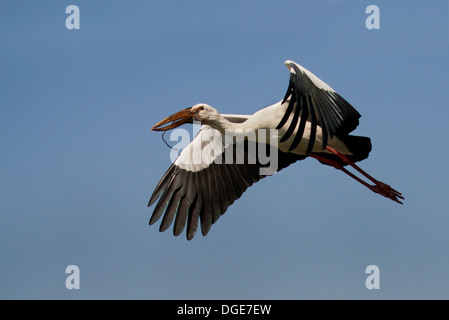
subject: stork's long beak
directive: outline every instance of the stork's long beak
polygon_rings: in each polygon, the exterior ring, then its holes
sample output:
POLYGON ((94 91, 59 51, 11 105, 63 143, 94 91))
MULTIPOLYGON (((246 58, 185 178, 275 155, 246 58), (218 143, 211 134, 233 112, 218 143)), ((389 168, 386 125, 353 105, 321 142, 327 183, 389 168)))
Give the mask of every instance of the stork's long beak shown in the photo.
POLYGON ((192 109, 191 107, 190 107, 176 113, 166 118, 159 122, 151 128, 151 130, 156 131, 164 131, 172 129, 186 123, 191 123, 193 119, 193 117, 195 113, 192 109))

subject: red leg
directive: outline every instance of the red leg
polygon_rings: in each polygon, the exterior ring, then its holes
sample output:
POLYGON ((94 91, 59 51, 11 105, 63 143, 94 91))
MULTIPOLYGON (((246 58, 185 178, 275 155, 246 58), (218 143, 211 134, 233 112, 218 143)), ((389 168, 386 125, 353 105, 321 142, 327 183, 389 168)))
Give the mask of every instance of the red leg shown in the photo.
POLYGON ((370 180, 376 184, 379 182, 359 167, 354 163, 345 155, 339 152, 332 148, 327 146, 326 149, 338 156, 338 157, 342 159, 343 162, 351 166, 366 177, 370 180))
POLYGON ((339 157, 347 164, 351 166, 370 180, 375 183, 376 187, 394 195, 402 199, 405 199, 403 198, 401 193, 392 188, 388 185, 374 178, 367 173, 350 160, 346 155, 342 154, 334 149, 330 147, 327 146, 326 149, 330 151, 339 157))
POLYGON ((367 183, 347 170, 338 162, 316 154, 310 153, 309 156, 314 158, 331 166, 342 171, 354 179, 374 192, 382 195, 392 200, 401 204, 403 203, 397 198, 404 199, 403 195, 392 188, 388 185, 375 179, 353 163, 348 157, 338 152, 331 148, 327 147, 326 148, 338 156, 346 163, 352 166, 366 177, 375 183, 375 185, 371 185, 367 183))

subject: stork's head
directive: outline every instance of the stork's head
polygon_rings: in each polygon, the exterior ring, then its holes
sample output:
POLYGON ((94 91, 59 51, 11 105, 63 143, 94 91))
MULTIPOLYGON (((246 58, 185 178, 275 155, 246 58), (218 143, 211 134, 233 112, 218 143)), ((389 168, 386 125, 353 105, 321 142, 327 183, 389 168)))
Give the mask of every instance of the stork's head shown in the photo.
POLYGON ((187 108, 172 115, 164 119, 152 127, 152 130, 157 131, 164 131, 168 130, 173 129, 186 123, 193 123, 194 120, 199 121, 206 123, 210 123, 220 115, 217 110, 206 104, 201 103, 193 106, 194 107, 187 108))

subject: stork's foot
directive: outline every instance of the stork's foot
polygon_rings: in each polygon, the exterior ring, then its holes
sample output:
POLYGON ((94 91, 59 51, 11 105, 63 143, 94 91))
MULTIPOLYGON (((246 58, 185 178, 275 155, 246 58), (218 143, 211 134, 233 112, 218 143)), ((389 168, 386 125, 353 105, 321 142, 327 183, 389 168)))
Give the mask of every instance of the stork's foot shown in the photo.
POLYGON ((374 192, 383 195, 383 196, 392 200, 398 203, 402 204, 402 203, 399 199, 403 200, 404 198, 401 193, 394 189, 390 186, 382 182, 376 180, 374 185, 367 186, 374 192))

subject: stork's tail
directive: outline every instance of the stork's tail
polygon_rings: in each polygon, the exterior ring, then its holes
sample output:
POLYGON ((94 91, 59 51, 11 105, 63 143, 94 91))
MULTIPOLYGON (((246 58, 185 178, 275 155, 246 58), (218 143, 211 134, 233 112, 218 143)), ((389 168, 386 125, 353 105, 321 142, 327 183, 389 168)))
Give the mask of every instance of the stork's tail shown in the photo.
POLYGON ((368 158, 370 151, 372 150, 371 139, 368 137, 348 135, 343 139, 343 141, 353 155, 348 157, 354 162, 356 162, 361 161, 367 158, 368 158))
MULTIPOLYGON (((343 138, 340 138, 352 154, 347 156, 353 163, 364 160, 368 157, 372 147, 370 138, 366 137, 358 136, 348 135, 343 138)), ((316 155, 320 156, 337 163, 342 166, 346 166, 347 164, 341 158, 334 154, 326 152, 321 153, 316 153, 316 155)), ((328 162, 319 160, 322 164, 329 165, 333 165, 328 162)))

